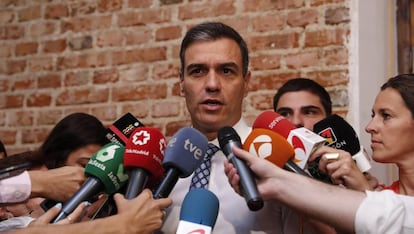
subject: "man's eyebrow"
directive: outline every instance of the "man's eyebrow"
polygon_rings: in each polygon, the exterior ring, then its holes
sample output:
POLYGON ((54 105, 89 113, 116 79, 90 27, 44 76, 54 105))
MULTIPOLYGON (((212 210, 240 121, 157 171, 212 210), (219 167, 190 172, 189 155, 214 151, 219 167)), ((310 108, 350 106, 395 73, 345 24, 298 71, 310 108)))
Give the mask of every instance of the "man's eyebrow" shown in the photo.
POLYGON ((186 70, 189 70, 195 68, 199 68, 205 66, 204 64, 199 63, 195 63, 193 64, 189 64, 186 68, 186 70))
POLYGON ((286 107, 279 107, 281 108, 277 108, 276 111, 277 112, 285 111, 286 113, 287 111, 292 112, 293 111, 292 108, 286 107))

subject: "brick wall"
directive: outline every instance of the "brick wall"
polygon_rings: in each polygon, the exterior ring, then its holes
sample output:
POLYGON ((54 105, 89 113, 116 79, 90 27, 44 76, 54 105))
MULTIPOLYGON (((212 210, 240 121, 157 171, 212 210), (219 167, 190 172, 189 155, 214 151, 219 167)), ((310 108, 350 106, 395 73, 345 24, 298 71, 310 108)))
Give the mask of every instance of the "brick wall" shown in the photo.
POLYGON ((69 113, 79 111, 92 113, 107 125, 129 111, 147 125, 157 127, 170 137, 180 127, 190 124, 183 98, 178 95, 179 60, 178 56, 180 41, 188 28, 195 24, 206 21, 222 21, 236 28, 246 40, 250 49, 252 77, 251 90, 244 104, 245 115, 250 122, 261 112, 272 108, 272 97, 283 82, 294 77, 310 77, 324 85, 333 98, 335 112, 346 115, 348 107, 348 95, 349 71, 348 67, 349 17, 349 0, 208 0, 81 0, 77 1, 1 0, 0 8, 0 138, 5 144, 10 153, 36 148, 58 120, 69 113))

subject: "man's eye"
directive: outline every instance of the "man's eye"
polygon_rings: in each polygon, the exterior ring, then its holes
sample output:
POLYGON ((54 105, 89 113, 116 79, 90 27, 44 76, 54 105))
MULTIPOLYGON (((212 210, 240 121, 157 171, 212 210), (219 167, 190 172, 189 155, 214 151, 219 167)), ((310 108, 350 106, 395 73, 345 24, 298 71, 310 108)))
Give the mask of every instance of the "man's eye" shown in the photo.
POLYGON ((288 112, 282 111, 277 113, 279 113, 279 114, 285 117, 289 117, 290 115, 290 113, 288 112))

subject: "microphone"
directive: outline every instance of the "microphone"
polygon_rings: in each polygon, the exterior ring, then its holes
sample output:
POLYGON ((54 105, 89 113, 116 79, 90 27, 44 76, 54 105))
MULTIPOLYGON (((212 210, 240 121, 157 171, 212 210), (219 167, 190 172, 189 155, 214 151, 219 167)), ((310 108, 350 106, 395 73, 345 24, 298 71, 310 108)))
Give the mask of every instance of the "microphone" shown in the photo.
POLYGON ((355 131, 350 124, 341 117, 335 114, 328 117, 316 123, 314 127, 313 131, 326 139, 325 145, 338 149, 340 149, 349 152, 352 156, 361 172, 366 172, 371 169, 370 158, 365 152, 363 148, 360 144, 358 137, 355 131))
POLYGON ((107 129, 106 138, 111 142, 118 143, 116 144, 126 145, 130 136, 134 130, 135 128, 140 127, 145 125, 136 119, 131 113, 127 113, 124 115, 113 123, 114 124, 109 125, 107 129))
POLYGON ((271 111, 265 111, 257 117, 253 124, 253 128, 262 128, 271 130, 283 136, 293 147, 295 152, 295 156, 293 160, 300 168, 304 169, 306 165, 308 159, 311 154, 317 149, 324 144, 325 138, 322 137, 303 127, 297 128, 288 120, 279 114, 275 112, 271 111))
POLYGON ((82 202, 104 190, 108 194, 112 194, 115 192, 127 181, 128 177, 124 172, 124 168, 122 164, 124 151, 124 146, 114 143, 108 143, 95 153, 88 162, 85 168, 85 174, 88 178, 78 191, 64 204, 60 212, 52 222, 55 223, 65 218, 74 211, 77 206, 82 202))
POLYGON ((177 131, 169 141, 165 150, 163 163, 162 164, 166 171, 165 175, 156 189, 153 196, 155 199, 168 197, 168 196, 177 182, 179 178, 185 178, 192 174, 194 171, 201 163, 208 147, 208 139, 200 132, 197 129, 189 127, 185 127, 177 131))
POLYGON ((126 199, 130 199, 134 198, 139 194, 140 194, 145 187, 149 179, 160 180, 164 173, 164 169, 162 166, 163 157, 166 146, 166 140, 162 133, 158 129, 149 127, 137 127, 131 135, 128 142, 126 143, 123 161, 124 166, 129 173, 129 181, 125 195, 126 199))
POLYGON ((277 133, 267 129, 254 128, 248 136, 245 141, 243 145, 243 149, 251 153, 269 161, 278 166, 292 172, 303 175, 310 177, 308 174, 294 162, 292 160, 294 157, 294 149, 290 144, 284 137, 277 133))
POLYGON ((237 132, 231 127, 227 126, 222 128, 218 132, 218 139, 220 147, 222 151, 226 156, 229 162, 233 164, 237 170, 240 178, 240 184, 241 190, 245 199, 247 203, 248 208, 252 211, 256 211, 261 209, 264 205, 263 200, 258 192, 257 186, 254 177, 253 173, 243 160, 233 154, 232 147, 242 148, 241 140, 237 132))
POLYGON ((180 212, 180 220, 176 234, 183 234, 198 233, 211 234, 212 230, 213 229, 218 215, 219 207, 219 201, 216 195, 210 191, 205 189, 199 188, 194 188, 189 191, 186 195, 183 201, 180 212))

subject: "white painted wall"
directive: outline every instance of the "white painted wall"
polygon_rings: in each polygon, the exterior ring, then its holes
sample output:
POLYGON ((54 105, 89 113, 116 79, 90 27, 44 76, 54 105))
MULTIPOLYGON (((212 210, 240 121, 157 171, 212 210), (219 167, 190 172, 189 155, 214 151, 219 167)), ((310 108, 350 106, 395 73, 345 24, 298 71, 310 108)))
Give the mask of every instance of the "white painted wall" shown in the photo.
MULTIPOLYGON (((396 59, 395 20, 395 0, 351 0, 350 4, 351 34, 349 47, 350 52, 349 56, 350 76, 349 96, 350 100, 350 111, 346 119, 353 125, 360 138, 361 143, 371 154, 370 143, 370 136, 365 132, 364 128, 371 118, 371 111, 372 105, 381 85, 390 77, 395 75, 396 59)), ((373 167, 370 172, 382 182, 388 184, 397 179, 395 166, 373 163, 373 167)))

